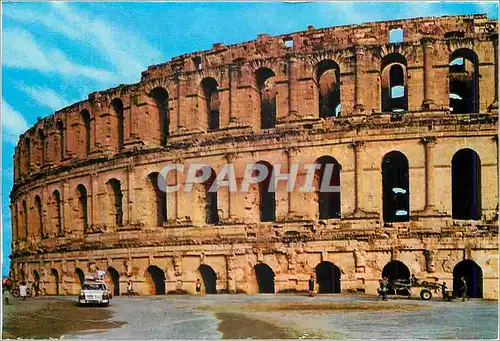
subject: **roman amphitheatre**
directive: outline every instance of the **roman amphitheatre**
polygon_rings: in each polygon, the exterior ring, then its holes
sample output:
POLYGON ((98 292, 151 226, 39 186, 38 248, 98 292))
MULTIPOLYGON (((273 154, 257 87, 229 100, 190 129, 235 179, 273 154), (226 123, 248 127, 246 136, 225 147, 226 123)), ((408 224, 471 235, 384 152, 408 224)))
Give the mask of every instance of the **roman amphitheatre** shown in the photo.
MULTIPOLYGON (((277 293, 306 291, 309 277, 315 275, 320 293, 362 292, 375 295, 380 277, 407 278, 414 273, 419 279, 444 281, 456 291, 460 276, 466 276, 470 297, 498 298, 498 22, 480 14, 471 16, 428 17, 316 29, 311 26, 304 31, 276 36, 260 34, 254 40, 232 45, 217 43, 209 50, 185 54, 143 70, 140 82, 91 93, 87 99, 61 109, 40 120, 20 137, 14 156, 14 184, 11 194, 13 237, 10 275, 17 280, 40 281, 48 294, 77 295, 85 273, 95 266, 108 272, 107 280, 116 295, 125 292, 129 279, 140 296, 194 292, 196 279, 201 278, 205 293, 277 293), (293 164, 335 165, 330 184, 340 186, 341 192, 288 192, 281 181, 275 193, 262 184, 253 184, 248 192, 207 191, 213 177, 190 192, 163 193, 158 187, 158 172, 169 163, 205 163, 216 173, 222 165, 233 164, 239 185, 247 163, 280 164, 283 173, 293 164)), ((170 171, 166 180, 169 185, 184 185, 186 174, 170 171)), ((306 174, 300 170, 297 185, 305 183, 306 174)), ((321 168, 314 181, 322 181, 321 168)))

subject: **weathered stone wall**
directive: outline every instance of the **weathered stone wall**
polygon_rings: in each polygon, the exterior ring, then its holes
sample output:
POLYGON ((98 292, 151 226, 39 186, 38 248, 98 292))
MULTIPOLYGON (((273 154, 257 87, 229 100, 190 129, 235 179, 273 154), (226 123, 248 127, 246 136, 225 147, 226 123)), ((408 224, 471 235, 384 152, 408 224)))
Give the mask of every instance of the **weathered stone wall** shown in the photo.
MULTIPOLYGON (((155 285, 147 269, 153 265, 164 271, 166 292, 182 289, 192 293, 202 263, 216 271, 218 291, 259 292, 254 266, 267 263, 275 274, 275 291, 305 290, 308 278, 320 262, 331 262, 341 270, 341 290, 362 290, 375 294, 383 267, 392 260, 402 261, 417 277, 452 282, 454 267, 463 260, 473 260, 483 271, 483 297, 494 298, 498 296, 498 168, 497 23, 482 15, 452 17, 424 18, 321 29, 274 37, 261 35, 254 41, 228 46, 215 43, 212 50, 180 56, 144 71, 141 82, 91 94, 88 100, 71 105, 42 120, 21 136, 14 157, 14 187, 11 194, 13 230, 13 276, 33 279, 35 269, 50 292, 74 294, 80 289, 76 268, 88 271, 90 264, 117 271, 122 292, 129 278, 141 294, 153 293, 155 285), (261 161, 281 164, 284 173, 291 163, 313 163, 321 156, 332 155, 341 166, 341 219, 318 220, 318 197, 316 193, 287 193, 282 182, 276 193, 276 222, 260 222, 258 186, 252 186, 248 193, 230 193, 224 188, 218 191, 219 224, 206 224, 204 188, 199 184, 192 193, 169 193, 166 197, 166 222, 157 223, 155 191, 148 177, 168 163, 206 163, 214 169, 231 162, 235 167, 239 186, 247 163, 261 161), (480 159, 481 217, 477 220, 452 219, 452 160, 457 151, 467 148, 476 152, 480 159), (382 219, 382 160, 391 150, 403 153, 409 162, 410 222, 384 223, 382 219), (457 51, 472 51, 478 72, 478 112, 454 115, 450 110, 450 57, 457 51), (326 60, 340 70, 340 116, 320 118, 317 66, 326 60), (404 67, 407 107, 404 114, 382 110, 382 97, 389 81, 386 63, 393 58, 404 67), (261 100, 257 74, 264 68, 272 70, 276 104, 276 128, 261 129, 261 100), (218 84, 219 129, 208 130, 209 118, 201 82, 211 76, 218 84), (166 143, 162 143, 161 107, 155 94, 161 87, 168 97, 164 118, 169 122, 166 143), (120 184, 122 199, 122 225, 115 222, 115 198, 110 179, 120 184), (389 44, 389 30, 402 27, 405 41, 389 44), (36 206, 37 194, 41 203, 41 213, 36 206), (86 200, 86 219, 81 201, 86 200), (292 48, 284 44, 293 40, 292 48)), ((169 173, 168 184, 184 183, 186 174, 169 173)), ((305 174, 301 171, 298 185, 305 183, 305 174)))

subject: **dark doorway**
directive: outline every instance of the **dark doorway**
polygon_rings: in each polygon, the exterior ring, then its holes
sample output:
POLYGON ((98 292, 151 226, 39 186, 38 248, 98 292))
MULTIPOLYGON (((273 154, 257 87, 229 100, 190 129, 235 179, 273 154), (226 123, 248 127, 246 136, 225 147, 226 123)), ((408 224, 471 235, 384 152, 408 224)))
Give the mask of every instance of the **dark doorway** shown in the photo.
POLYGON ((153 295, 164 295, 165 293, 165 273, 157 266, 152 265, 147 268, 147 272, 152 282, 152 289, 154 288, 151 293, 153 295))
POLYGON ((75 272, 77 276, 81 286, 83 286, 84 280, 85 282, 85 277, 84 273, 80 268, 76 268, 75 272))
POLYGON ((449 72, 449 104, 451 112, 456 114, 473 113, 479 113, 479 66, 477 54, 471 50, 464 47, 453 52, 450 57, 449 72))
POLYGON ((210 176, 204 183, 205 194, 206 204, 205 208, 206 218, 206 224, 216 224, 219 222, 218 207, 217 194, 217 190, 214 186, 214 190, 212 192, 211 188, 214 183, 216 179, 216 175, 213 169, 209 167, 205 167, 203 172, 209 172, 210 176))
POLYGON ((256 78, 257 86, 259 90, 260 102, 261 128, 264 129, 274 128, 276 123, 276 94, 277 92, 275 82, 275 75, 273 71, 267 68, 261 68, 256 71, 256 78))
POLYGON ((259 293, 275 293, 275 283, 274 281, 275 275, 272 269, 266 264, 261 263, 254 266, 256 276, 259 289, 259 293))
POLYGON ((115 268, 111 267, 109 267, 108 270, 109 275, 113 285, 113 295, 115 296, 119 296, 120 294, 120 290, 119 277, 120 277, 118 272, 115 268))
POLYGON ((327 191, 325 190, 326 184, 330 186, 340 186, 340 173, 341 167, 335 158, 328 156, 322 156, 315 162, 321 166, 316 172, 318 195, 319 215, 319 219, 323 219, 340 218, 341 214, 341 195, 340 191, 327 191), (332 172, 330 173, 324 171, 328 168, 332 167, 332 172), (324 180, 325 182, 325 186, 322 186, 324 180))
POLYGON ((454 268, 453 273, 453 292, 454 296, 460 296, 461 277, 465 277, 467 285, 467 296, 470 298, 482 298, 483 296, 482 284, 483 280, 482 271, 481 267, 478 264, 471 260, 463 260, 457 264, 454 268))
POLYGON ((319 287, 318 292, 321 293, 341 293, 341 284, 340 280, 341 276, 341 272, 339 268, 330 262, 324 261, 317 265, 315 269, 316 275, 316 279, 319 287))
POLYGON ((322 60, 316 67, 315 75, 318 89, 319 113, 320 118, 334 117, 339 116, 341 108, 340 86, 341 82, 340 79, 340 68, 333 60, 322 60))
POLYGON ((481 163, 479 157, 476 152, 470 149, 461 149, 453 156, 452 163, 452 219, 475 220, 480 220, 481 216, 481 163))
MULTIPOLYGON (((382 277, 387 277, 390 283, 396 280, 408 280, 409 282, 410 276, 410 271, 408 267, 401 261, 393 260, 386 264, 386 265, 383 269, 382 273, 382 277)), ((406 289, 402 290, 396 290, 390 286, 388 293, 391 294, 396 294, 405 295, 409 293, 406 289)))
POLYGON ((57 270, 52 268, 51 271, 52 278, 54 282, 55 288, 55 294, 58 295, 59 295, 59 275, 57 270))
POLYGON ((153 89, 150 93, 150 95, 154 100, 157 111, 159 123, 160 140, 160 144, 164 146, 167 142, 167 139, 169 135, 169 125, 170 121, 169 116, 169 110, 168 106, 169 96, 168 91, 161 87, 158 87, 153 89))
POLYGON ((155 194, 155 202, 156 220, 157 226, 163 226, 163 224, 167 222, 167 201, 166 192, 160 188, 159 183, 159 179, 162 185, 166 184, 164 177, 157 172, 154 172, 148 175, 149 180, 149 184, 154 192, 155 194))
POLYGON ((38 272, 37 270, 33 270, 33 276, 35 281, 38 282, 40 281, 40 277, 38 272))
POLYGON ((408 161, 405 155, 398 151, 392 151, 384 156, 382 164, 383 194, 383 216, 384 222, 402 222, 409 221, 409 170, 408 161))
POLYGON ((206 294, 216 294, 217 292, 216 285, 217 275, 216 273, 210 266, 206 265, 200 265, 199 270, 201 274, 204 283, 205 289, 206 294))
POLYGON ((275 192, 274 190, 270 190, 270 186, 274 186, 273 167, 269 163, 261 161, 257 163, 266 166, 268 173, 265 179, 259 183, 259 201, 260 221, 265 222, 270 222, 276 220, 276 213, 275 192))

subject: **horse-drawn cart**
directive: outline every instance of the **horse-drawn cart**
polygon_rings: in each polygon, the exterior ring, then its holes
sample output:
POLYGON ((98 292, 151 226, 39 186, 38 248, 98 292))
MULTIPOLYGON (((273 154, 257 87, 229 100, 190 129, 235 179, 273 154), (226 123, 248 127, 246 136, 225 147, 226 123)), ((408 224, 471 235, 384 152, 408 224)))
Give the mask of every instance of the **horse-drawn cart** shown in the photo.
POLYGON ((435 282, 424 281, 420 282, 417 281, 413 282, 411 280, 401 279, 395 279, 390 282, 390 286, 394 289, 396 293, 399 292, 407 292, 407 296, 411 296, 412 290, 414 288, 419 288, 420 290, 419 296, 423 300, 430 300, 433 295, 432 291, 437 294, 439 290, 443 291, 444 289, 442 284, 435 282))

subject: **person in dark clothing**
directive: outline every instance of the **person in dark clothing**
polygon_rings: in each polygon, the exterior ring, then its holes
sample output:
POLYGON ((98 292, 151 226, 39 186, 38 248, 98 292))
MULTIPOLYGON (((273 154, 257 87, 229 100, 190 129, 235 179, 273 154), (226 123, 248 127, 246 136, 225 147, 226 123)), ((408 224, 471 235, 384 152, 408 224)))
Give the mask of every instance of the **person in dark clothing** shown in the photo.
POLYGON ((35 296, 35 297, 39 296, 40 290, 39 282, 40 281, 36 280, 35 281, 33 284, 33 288, 35 296))
POLYGON ((465 279, 466 278, 462 276, 461 279, 461 285, 460 290, 462 298, 462 302, 463 300, 464 302, 467 297, 467 283, 465 279))
POLYGON ((309 281, 308 280, 309 290, 309 297, 313 297, 314 295, 314 287, 315 283, 314 278, 311 274, 309 281))
POLYGON ((201 282, 199 278, 198 278, 196 282, 196 292, 197 294, 201 294, 201 282))
POLYGON ((386 301, 388 300, 388 296, 387 298, 388 293, 388 289, 389 283, 387 277, 383 277, 383 278, 381 282, 381 295, 383 300, 386 301))

